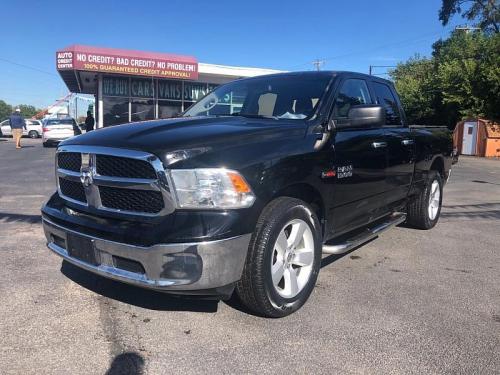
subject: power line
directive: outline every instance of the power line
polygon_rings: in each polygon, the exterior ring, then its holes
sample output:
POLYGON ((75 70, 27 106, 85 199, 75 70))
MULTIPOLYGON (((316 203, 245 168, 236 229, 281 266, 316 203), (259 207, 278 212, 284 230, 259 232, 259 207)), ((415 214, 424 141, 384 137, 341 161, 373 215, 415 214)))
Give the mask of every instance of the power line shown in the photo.
POLYGON ((1 61, 14 65, 22 67, 28 69, 32 70, 49 75, 58 77, 57 76, 57 75, 53 73, 34 67, 27 65, 15 62, 4 58, 0 58, 0 62, 1 61))
POLYGON ((373 72, 374 68, 395 68, 398 66, 392 65, 369 65, 369 75, 380 75, 387 74, 389 73, 384 73, 374 74, 373 72))
MULTIPOLYGON (((327 62, 332 60, 346 57, 362 53, 373 52, 384 48, 391 47, 403 44, 407 45, 421 42, 426 40, 431 37, 438 36, 436 35, 441 35, 444 31, 438 31, 440 32, 426 33, 421 35, 415 38, 408 39, 390 43, 384 44, 368 49, 357 50, 345 53, 340 55, 328 57, 329 58, 322 59, 323 64, 327 62)), ((310 62, 299 64, 293 66, 289 69, 293 69, 298 67, 305 66, 310 64, 310 62)))

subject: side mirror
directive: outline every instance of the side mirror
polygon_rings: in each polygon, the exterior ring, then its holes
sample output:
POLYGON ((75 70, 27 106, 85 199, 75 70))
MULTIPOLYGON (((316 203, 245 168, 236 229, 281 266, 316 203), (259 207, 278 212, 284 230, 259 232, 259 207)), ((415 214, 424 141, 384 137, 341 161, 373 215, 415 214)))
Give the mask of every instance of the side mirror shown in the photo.
POLYGON ((384 125, 386 120, 385 115, 386 115, 384 107, 380 105, 368 104, 363 105, 358 105, 351 107, 348 113, 347 121, 338 122, 337 127, 343 128, 358 127, 375 127, 384 125))

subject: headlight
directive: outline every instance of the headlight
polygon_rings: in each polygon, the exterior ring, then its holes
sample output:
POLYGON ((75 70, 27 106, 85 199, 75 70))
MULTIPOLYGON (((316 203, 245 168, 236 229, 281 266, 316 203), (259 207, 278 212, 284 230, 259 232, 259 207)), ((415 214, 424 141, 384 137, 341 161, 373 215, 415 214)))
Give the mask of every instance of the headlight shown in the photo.
POLYGON ((237 171, 222 169, 174 169, 169 171, 178 206, 181 208, 211 208, 230 209, 250 207, 255 200, 255 196, 247 182, 237 171))

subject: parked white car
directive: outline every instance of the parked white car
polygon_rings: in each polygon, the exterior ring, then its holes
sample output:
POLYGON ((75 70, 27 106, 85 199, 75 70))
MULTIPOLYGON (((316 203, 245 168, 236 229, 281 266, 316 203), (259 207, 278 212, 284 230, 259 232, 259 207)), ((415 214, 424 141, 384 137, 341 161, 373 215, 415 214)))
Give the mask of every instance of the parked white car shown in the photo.
MULTIPOLYGON (((26 127, 28 129, 23 129, 23 136, 27 136, 31 138, 38 138, 42 136, 42 122, 38 120, 25 119, 26 127)), ((12 136, 12 132, 9 121, 8 119, 0 123, 1 136, 12 136)))
POLYGON ((42 136, 43 146, 47 147, 52 144, 59 143, 59 142, 79 134, 82 134, 78 127, 75 120, 69 117, 67 118, 48 119, 44 122, 42 136))

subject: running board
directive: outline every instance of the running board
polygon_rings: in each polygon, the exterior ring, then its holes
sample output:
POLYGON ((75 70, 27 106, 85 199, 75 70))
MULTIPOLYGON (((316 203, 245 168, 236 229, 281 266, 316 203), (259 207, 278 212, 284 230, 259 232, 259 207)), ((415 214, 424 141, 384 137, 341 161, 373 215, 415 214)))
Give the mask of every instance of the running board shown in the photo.
POLYGON ((341 243, 335 244, 324 244, 322 250, 323 253, 330 254, 342 254, 376 237, 384 231, 405 221, 406 219, 406 213, 400 212, 396 212, 389 216, 384 220, 373 225, 372 227, 368 226, 363 232, 348 239, 341 243))

